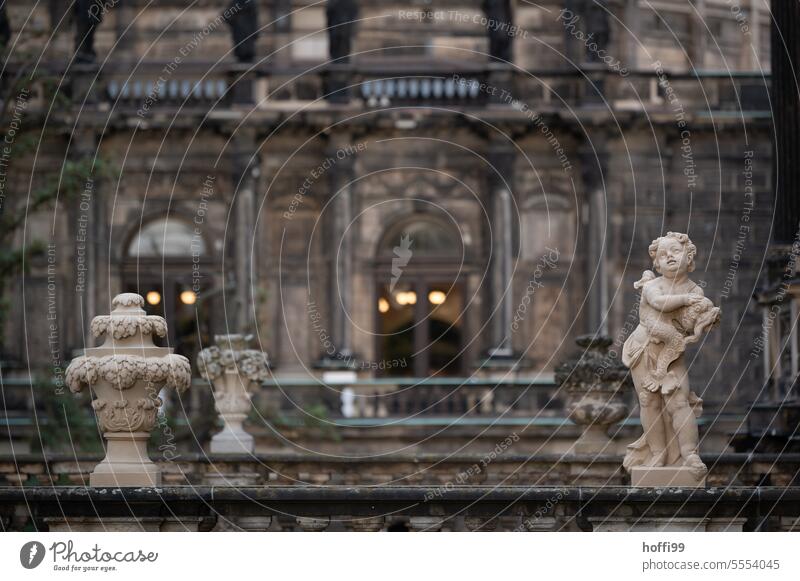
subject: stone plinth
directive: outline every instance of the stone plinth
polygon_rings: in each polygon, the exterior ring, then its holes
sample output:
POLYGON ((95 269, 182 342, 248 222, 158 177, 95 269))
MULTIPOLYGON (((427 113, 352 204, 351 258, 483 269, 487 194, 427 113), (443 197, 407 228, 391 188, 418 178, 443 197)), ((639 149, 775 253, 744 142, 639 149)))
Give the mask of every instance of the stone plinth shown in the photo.
POLYGON ((691 469, 687 467, 645 467, 640 466, 631 468, 631 485, 634 487, 670 487, 693 488, 704 488, 706 485, 706 474, 701 475, 699 478, 693 474, 691 469))

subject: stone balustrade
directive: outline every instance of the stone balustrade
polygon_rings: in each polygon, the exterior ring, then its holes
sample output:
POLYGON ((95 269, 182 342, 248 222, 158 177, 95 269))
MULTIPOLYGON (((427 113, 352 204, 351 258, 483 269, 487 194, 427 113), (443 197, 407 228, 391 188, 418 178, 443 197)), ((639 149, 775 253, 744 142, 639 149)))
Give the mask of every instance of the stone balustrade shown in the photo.
POLYGON ((622 530, 679 531, 788 531, 800 528, 800 488, 763 487, 692 489, 636 489, 621 487, 456 487, 442 491, 425 487, 337 487, 269 486, 265 487, 178 487, 127 489, 96 489, 73 487, 0 488, 0 525, 2 530, 105 531, 378 531, 599 531, 622 530))
MULTIPOLYGON (((327 69, 320 68, 309 71, 301 68, 263 63, 245 67, 237 63, 218 63, 201 60, 183 63, 179 71, 165 74, 165 62, 146 60, 136 65, 136 73, 121 76, 117 70, 99 70, 93 65, 74 66, 74 70, 90 80, 98 101, 125 112, 175 111, 180 106, 185 115, 194 112, 206 114, 209 109, 234 102, 256 104, 256 110, 282 109, 289 103, 325 103, 327 69)), ((498 98, 501 90, 491 91, 494 84, 491 70, 479 65, 463 69, 448 69, 434 64, 387 68, 386 64, 373 66, 362 64, 346 68, 347 83, 353 86, 350 97, 361 106, 427 105, 482 108, 489 99, 507 105, 513 113, 516 101, 544 113, 567 105, 574 107, 594 102, 596 93, 582 72, 573 70, 535 69, 508 71, 509 80, 500 87, 509 98, 498 98)), ((717 111, 760 113, 768 117, 769 106, 768 93, 770 78, 756 72, 720 72, 678 73, 643 69, 631 71, 623 77, 611 71, 592 72, 592 80, 603 89, 607 104, 617 113, 644 111, 655 115, 672 111, 661 82, 666 78, 670 88, 679 95, 686 111, 717 111)), ((43 67, 43 73, 58 77, 63 75, 66 64, 52 62, 43 67)), ((46 109, 47 101, 34 99, 30 104, 31 109, 46 109)), ((16 65, 12 63, 8 73, 14 75, 16 65)))
MULTIPOLYGON (((170 460, 156 459, 165 486, 194 485, 244 486, 249 485, 311 485, 344 486, 419 485, 446 488, 457 485, 596 486, 623 486, 630 482, 621 465, 622 455, 541 454, 530 456, 507 451, 493 458, 484 454, 457 454, 394 455, 364 458, 352 458, 296 454, 217 455, 193 454, 178 454, 170 460)), ((750 454, 727 453, 718 455, 704 454, 703 458, 710 470, 708 481, 710 486, 797 486, 800 482, 800 454, 750 454)), ((30 455, 0 456, 0 486, 80 486, 88 484, 88 476, 100 458, 95 456, 54 455, 46 459, 30 455)))

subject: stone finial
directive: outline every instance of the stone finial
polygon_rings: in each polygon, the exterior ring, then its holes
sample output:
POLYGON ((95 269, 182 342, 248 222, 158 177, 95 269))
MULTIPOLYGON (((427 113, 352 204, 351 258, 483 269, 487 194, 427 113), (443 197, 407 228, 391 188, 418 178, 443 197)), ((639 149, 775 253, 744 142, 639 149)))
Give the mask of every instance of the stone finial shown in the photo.
POLYGON ((143 309, 144 301, 139 294, 125 293, 116 296, 112 302, 114 308, 110 315, 95 317, 91 324, 91 332, 96 338, 106 337, 102 346, 87 349, 84 356, 73 359, 66 371, 66 383, 72 392, 79 392, 88 386, 96 396, 91 403, 108 444, 106 457, 90 476, 91 486, 156 486, 160 484, 160 472, 147 456, 146 444, 162 403, 158 395, 161 389, 170 387, 182 392, 189 388, 191 381, 191 368, 187 358, 173 353, 171 348, 157 347, 153 342, 153 334, 163 338, 167 332, 166 322, 162 317, 146 315, 143 309))

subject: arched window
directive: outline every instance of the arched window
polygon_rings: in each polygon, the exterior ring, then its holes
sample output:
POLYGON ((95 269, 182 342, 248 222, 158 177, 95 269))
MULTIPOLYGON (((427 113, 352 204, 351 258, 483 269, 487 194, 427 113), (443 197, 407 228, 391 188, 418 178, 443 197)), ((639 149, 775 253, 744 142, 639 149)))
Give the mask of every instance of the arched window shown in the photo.
POLYGON ((129 235, 123 247, 124 254, 121 266, 123 287, 126 292, 136 292, 145 298, 145 308, 148 313, 163 316, 169 321, 167 344, 174 347, 177 353, 187 356, 193 361, 200 345, 207 342, 211 334, 210 329, 216 281, 212 252, 203 235, 187 217, 160 215, 145 221, 129 235))
POLYGON ((127 256, 138 258, 158 258, 162 257, 175 258, 203 256, 206 252, 206 246, 202 235, 196 233, 191 225, 183 220, 167 217, 153 220, 144 224, 129 242, 127 249, 127 256))

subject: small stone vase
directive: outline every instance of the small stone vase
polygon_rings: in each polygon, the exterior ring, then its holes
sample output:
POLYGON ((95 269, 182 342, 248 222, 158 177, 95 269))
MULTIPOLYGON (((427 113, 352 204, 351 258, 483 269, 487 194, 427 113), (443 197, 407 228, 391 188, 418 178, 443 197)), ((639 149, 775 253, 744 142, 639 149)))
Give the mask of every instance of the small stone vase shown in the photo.
POLYGON ((253 436, 245 431, 243 424, 251 407, 252 392, 259 382, 267 379, 269 366, 266 354, 260 351, 247 348, 252 339, 251 335, 232 334, 215 336, 216 345, 204 349, 198 354, 197 365, 201 376, 212 383, 216 409, 223 422, 223 430, 212 437, 210 444, 210 452, 217 454, 252 454, 255 448, 253 436))
POLYGON ((610 426, 625 418, 628 413, 628 407, 623 400, 624 389, 630 384, 628 370, 609 350, 613 342, 610 337, 586 335, 578 338, 576 342, 582 350, 559 365, 555 371, 555 378, 561 389, 567 392, 567 412, 570 419, 576 424, 583 427, 583 432, 573 445, 571 452, 575 454, 588 454, 615 453, 612 442, 607 433, 610 426))

